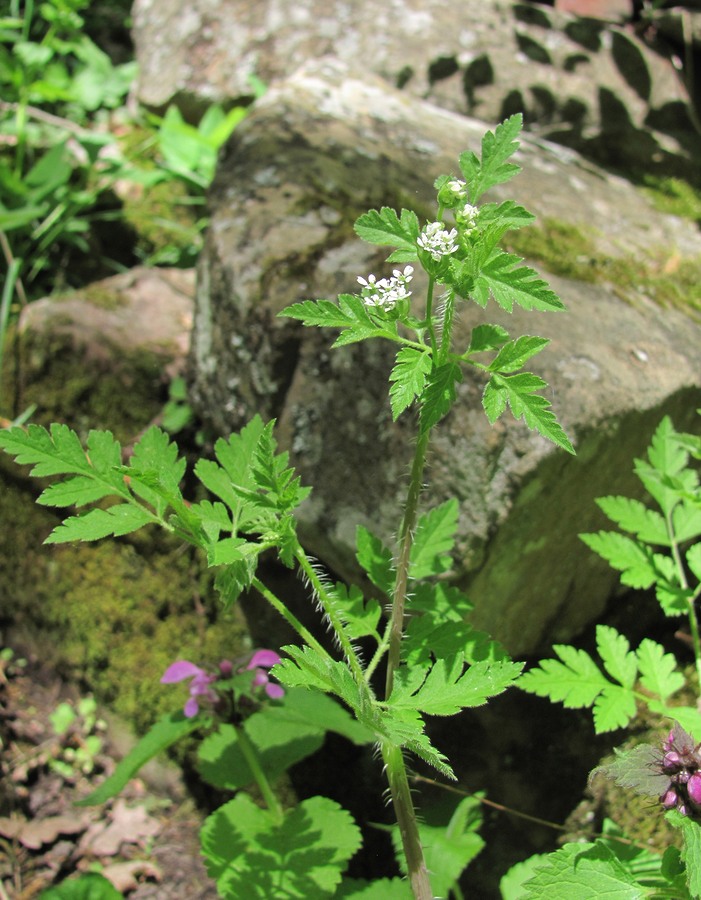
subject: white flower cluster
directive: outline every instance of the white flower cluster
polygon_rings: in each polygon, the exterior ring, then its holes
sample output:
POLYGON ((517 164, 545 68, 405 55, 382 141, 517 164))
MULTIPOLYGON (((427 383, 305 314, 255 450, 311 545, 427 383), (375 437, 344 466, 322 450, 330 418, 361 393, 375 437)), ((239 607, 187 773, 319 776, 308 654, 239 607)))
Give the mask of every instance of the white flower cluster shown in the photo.
POLYGON ((466 202, 460 210, 456 214, 457 221, 463 233, 468 234, 476 228, 476 219, 479 211, 477 207, 473 206, 466 202))
POLYGON ((457 233, 456 229, 446 230, 441 222, 433 222, 426 225, 423 230, 417 241, 418 246, 429 253, 437 261, 443 257, 454 253, 457 249, 457 233))
POLYGON ((383 278, 378 281, 374 275, 370 274, 367 279, 360 277, 356 279, 362 287, 361 297, 366 306, 378 308, 386 312, 392 310, 399 301, 410 298, 411 293, 406 286, 413 276, 413 266, 406 266, 403 272, 395 269, 391 278, 383 278))

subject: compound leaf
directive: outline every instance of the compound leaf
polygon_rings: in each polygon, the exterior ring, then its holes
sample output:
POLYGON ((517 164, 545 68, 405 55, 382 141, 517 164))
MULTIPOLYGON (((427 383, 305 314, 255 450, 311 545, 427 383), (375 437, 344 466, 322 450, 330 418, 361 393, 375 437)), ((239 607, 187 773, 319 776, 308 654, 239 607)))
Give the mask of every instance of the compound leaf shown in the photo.
POLYGON ((557 295, 533 269, 523 264, 523 260, 519 257, 496 248, 490 257, 484 264, 475 278, 472 293, 473 299, 484 308, 491 297, 501 307, 510 313, 516 304, 526 310, 560 311, 566 308, 557 295))
POLYGON ((496 127, 495 132, 487 131, 482 139, 482 154, 481 161, 473 151, 466 151, 460 155, 459 164, 468 186, 470 202, 475 205, 479 199, 490 187, 508 180, 520 171, 520 166, 506 161, 518 150, 519 144, 518 138, 522 127, 522 114, 515 114, 496 127))
POLYGON ((491 424, 498 419, 509 405, 515 418, 523 418, 528 428, 535 430, 543 436, 570 453, 575 454, 574 448, 550 408, 550 401, 536 392, 548 386, 544 380, 531 373, 522 373, 506 376, 496 373, 491 377, 484 390, 482 401, 483 407, 491 424))
POLYGON ((359 217, 356 221, 354 226, 356 234, 363 240, 369 243, 382 246, 387 245, 395 246, 402 252, 401 257, 393 253, 393 261, 410 261, 417 258, 416 242, 420 232, 418 218, 413 211, 402 209, 399 217, 394 209, 383 207, 379 210, 371 210, 359 217))
POLYGON ((431 368, 431 358, 429 353, 405 346, 398 352, 396 363, 390 375, 391 386, 390 391, 390 397, 393 419, 396 421, 400 414, 409 407, 416 397, 420 396, 424 388, 427 376, 431 368))

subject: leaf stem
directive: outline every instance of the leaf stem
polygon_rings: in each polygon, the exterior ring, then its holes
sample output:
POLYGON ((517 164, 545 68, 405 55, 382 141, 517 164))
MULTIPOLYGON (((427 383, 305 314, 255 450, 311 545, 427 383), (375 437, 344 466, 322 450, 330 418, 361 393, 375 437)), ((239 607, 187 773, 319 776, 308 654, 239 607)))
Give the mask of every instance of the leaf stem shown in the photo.
POLYGON ((267 807, 278 823, 282 822, 284 815, 282 807, 271 787, 267 777, 261 766, 256 749, 245 730, 243 726, 234 724, 239 747, 246 762, 250 769, 267 807))
POLYGON ((335 636, 348 663, 357 684, 363 688, 367 688, 367 684, 364 671, 357 654, 345 630, 343 621, 339 615, 338 610, 328 590, 301 546, 298 546, 295 552, 295 556, 302 570, 309 581, 332 627, 335 636))
POLYGON ((327 652, 323 647, 313 636, 305 626, 293 615, 285 605, 257 576, 254 576, 251 582, 252 587, 256 589, 299 635, 307 644, 317 652, 325 656, 329 656, 327 652))

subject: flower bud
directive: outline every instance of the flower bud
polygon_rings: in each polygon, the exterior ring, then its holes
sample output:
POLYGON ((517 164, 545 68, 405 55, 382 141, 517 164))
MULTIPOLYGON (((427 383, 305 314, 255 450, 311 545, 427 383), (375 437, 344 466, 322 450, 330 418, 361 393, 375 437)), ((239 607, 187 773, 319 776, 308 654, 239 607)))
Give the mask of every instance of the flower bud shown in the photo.
POLYGON ((665 809, 672 809, 676 807, 678 802, 678 796, 676 790, 671 786, 660 798, 660 802, 665 809))
POLYGON ((689 779, 687 786, 687 793, 692 804, 696 806, 701 806, 701 772, 695 772, 689 779))
POLYGON ((678 772, 683 765, 681 757, 679 753, 673 750, 671 750, 665 754, 663 758, 662 765, 663 771, 670 774, 678 772))

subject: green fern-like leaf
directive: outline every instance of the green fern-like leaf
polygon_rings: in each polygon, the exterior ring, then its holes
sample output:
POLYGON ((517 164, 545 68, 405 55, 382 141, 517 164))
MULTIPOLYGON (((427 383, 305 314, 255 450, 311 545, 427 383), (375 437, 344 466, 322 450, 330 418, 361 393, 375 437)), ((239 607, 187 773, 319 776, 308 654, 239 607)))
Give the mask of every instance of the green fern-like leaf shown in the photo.
POLYGON ((427 376, 431 368, 431 356, 426 352, 404 346, 397 355, 397 361, 390 375, 391 386, 390 391, 390 399, 393 419, 396 421, 403 411, 409 407, 417 397, 421 395, 425 385, 427 376))
POLYGON ((459 158, 460 167, 468 186, 470 203, 476 204, 480 198, 489 188, 506 181, 515 176, 521 170, 518 165, 507 162, 519 148, 518 138, 522 128, 522 115, 515 114, 496 127, 494 132, 489 131, 483 136, 481 160, 473 151, 465 151, 459 158))

